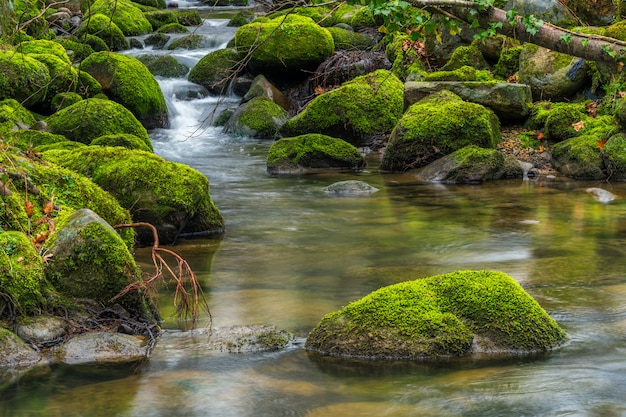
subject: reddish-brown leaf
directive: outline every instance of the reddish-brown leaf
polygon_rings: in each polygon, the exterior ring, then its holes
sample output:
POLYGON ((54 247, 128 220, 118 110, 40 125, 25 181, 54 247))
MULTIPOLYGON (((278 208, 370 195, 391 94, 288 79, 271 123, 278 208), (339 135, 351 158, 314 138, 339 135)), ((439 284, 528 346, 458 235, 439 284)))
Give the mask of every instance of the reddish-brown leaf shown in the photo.
POLYGON ((28 201, 26 201, 25 204, 25 209, 26 213, 29 218, 32 217, 34 211, 33 206, 34 206, 32 202, 28 201))

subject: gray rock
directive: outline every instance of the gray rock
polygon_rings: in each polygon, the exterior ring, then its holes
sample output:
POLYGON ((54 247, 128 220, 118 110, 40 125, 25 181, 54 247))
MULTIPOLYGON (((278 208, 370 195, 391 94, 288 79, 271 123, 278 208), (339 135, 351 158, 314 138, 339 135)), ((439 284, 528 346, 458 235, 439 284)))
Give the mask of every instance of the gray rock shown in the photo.
POLYGON ((39 354, 16 335, 7 329, 0 328, 0 368, 5 367, 20 367, 31 366, 39 362, 41 358, 39 354))
POLYGON ((365 182, 357 180, 346 180, 348 181, 343 181, 332 184, 324 188, 323 191, 330 194, 345 195, 361 195, 366 194, 366 195, 377 192, 380 190, 370 185, 365 182))
POLYGON ((570 24, 577 21, 576 19, 567 7, 557 0, 511 0, 505 5, 504 10, 516 9, 520 15, 524 16, 532 13, 535 17, 559 26, 570 24))
POLYGON ((247 102, 256 97, 264 97, 274 102, 287 111, 289 110, 290 106, 288 98, 277 88, 272 84, 262 75, 258 75, 253 80, 248 91, 243 97, 242 102, 247 102))
POLYGON ((466 82, 444 81, 433 81, 431 82, 409 82, 405 83, 404 99, 406 108, 434 92, 445 90, 453 92, 466 101, 477 103, 489 108, 501 119, 516 120, 523 120, 529 115, 532 104, 532 96, 529 85, 500 82, 466 82))
POLYGON ((58 360, 68 364, 76 364, 102 362, 132 362, 146 359, 148 355, 148 350, 145 339, 140 337, 117 333, 101 332, 88 332, 75 337, 69 340, 55 351, 55 355, 58 360))
POLYGON ((19 322, 16 327, 16 333, 19 337, 27 342, 39 345, 49 343, 59 339, 65 335, 67 331, 67 326, 66 322, 57 317, 47 316, 39 316, 37 317, 29 318, 27 321, 19 322))
POLYGON ((593 196, 598 202, 603 203, 607 203, 617 199, 616 195, 608 191, 601 188, 593 187, 589 187, 585 191, 593 196))

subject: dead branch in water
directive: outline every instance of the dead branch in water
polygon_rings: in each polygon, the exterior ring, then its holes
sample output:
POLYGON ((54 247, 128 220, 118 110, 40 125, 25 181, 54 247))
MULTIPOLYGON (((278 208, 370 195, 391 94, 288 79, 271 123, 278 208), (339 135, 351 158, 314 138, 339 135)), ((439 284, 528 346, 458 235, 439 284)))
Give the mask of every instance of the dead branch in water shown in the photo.
POLYGON ((137 223, 115 225, 114 229, 132 227, 132 228, 143 227, 147 227, 152 230, 154 243, 153 244, 151 253, 153 263, 155 267, 155 273, 146 280, 131 283, 116 295, 113 300, 118 298, 132 291, 149 290, 154 289, 157 280, 166 281, 164 277, 164 269, 168 272, 176 283, 176 287, 174 295, 174 305, 178 316, 187 319, 191 319, 192 327, 194 326, 200 309, 206 311, 212 323, 212 317, 207 302, 202 289, 194 273, 185 259, 172 250, 159 247, 159 242, 157 230, 152 224, 145 222, 135 222, 137 223), (177 262, 177 266, 174 268, 163 258, 162 254, 167 254, 173 257, 177 262))

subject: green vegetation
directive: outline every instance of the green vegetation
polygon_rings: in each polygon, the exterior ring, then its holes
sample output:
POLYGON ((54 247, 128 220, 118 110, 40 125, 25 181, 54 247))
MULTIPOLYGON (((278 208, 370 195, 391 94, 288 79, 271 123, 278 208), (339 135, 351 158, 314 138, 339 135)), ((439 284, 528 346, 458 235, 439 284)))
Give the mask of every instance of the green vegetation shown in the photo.
POLYGON ((382 288, 350 304, 338 311, 326 315, 307 337, 306 349, 329 355, 376 358, 413 359, 436 358, 470 354, 474 337, 484 338, 500 350, 518 353, 544 351, 555 348, 565 340, 566 336, 558 325, 520 285, 505 273, 490 271, 457 271, 449 273, 397 284, 382 288))

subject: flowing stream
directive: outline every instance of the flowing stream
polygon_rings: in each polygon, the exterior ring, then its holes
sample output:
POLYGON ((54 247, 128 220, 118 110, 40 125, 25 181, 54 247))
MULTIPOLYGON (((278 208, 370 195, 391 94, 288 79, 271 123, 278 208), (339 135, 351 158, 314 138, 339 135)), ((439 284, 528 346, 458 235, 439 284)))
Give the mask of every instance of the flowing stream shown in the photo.
MULTIPOLYGON (((275 352, 240 354, 206 352, 203 337, 183 339, 166 291, 160 301, 166 331, 149 362, 141 366, 56 366, 42 375, 29 375, 1 389, 0 416, 204 417, 355 416, 626 416, 626 185, 558 180, 514 180, 471 186, 428 185, 416 183, 407 175, 380 174, 377 155, 368 155, 369 167, 361 173, 336 172, 302 177, 270 177, 265 170, 265 156, 271 142, 227 135, 204 121, 214 109, 237 104, 237 98, 210 98, 184 80, 159 80, 171 110, 171 128, 151 132, 155 152, 167 159, 186 163, 202 171, 211 181, 211 196, 227 221, 224 239, 182 240, 174 249, 188 260, 203 285, 215 326, 270 324, 295 333, 299 339, 290 348, 275 352), (386 285, 459 269, 494 269, 510 274, 566 329, 570 341, 560 349, 542 356, 497 360, 458 360, 433 363, 347 361, 306 354, 302 340, 323 315, 386 285), (324 194, 322 187, 346 179, 361 179, 381 190, 366 197, 340 197, 324 194), (597 201, 585 189, 592 186, 604 188, 621 197, 607 205, 597 201)), ((217 28, 221 40, 203 52, 175 51, 182 61, 194 62, 211 49, 222 47, 234 30, 225 26, 226 19, 213 19, 203 26, 217 28)), ((136 252, 142 266, 149 267, 148 251, 142 248, 136 252)), ((208 317, 201 317, 200 326, 207 325, 208 317)))

